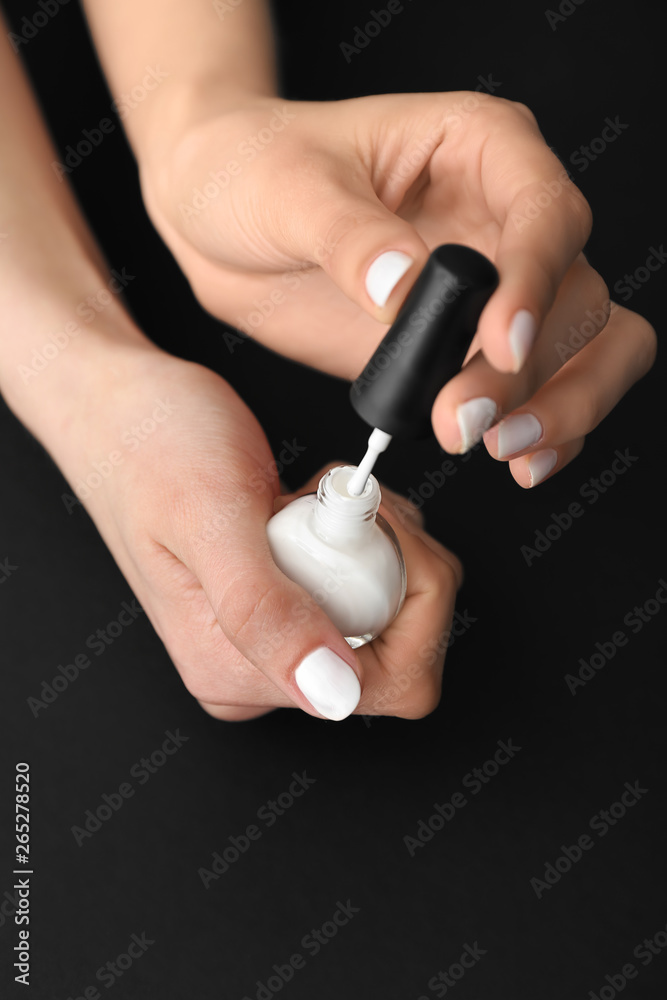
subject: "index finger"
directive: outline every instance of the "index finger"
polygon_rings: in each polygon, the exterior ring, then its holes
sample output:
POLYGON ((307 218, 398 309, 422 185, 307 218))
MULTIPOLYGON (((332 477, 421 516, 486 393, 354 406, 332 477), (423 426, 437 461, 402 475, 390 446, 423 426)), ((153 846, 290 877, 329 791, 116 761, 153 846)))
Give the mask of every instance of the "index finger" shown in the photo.
POLYGON ((502 230, 495 261, 500 277, 499 287, 487 304, 479 323, 480 345, 490 363, 500 371, 519 371, 528 355, 546 315, 552 306, 562 280, 589 237, 592 225, 592 214, 588 203, 560 161, 545 143, 532 113, 522 105, 516 104, 495 119, 496 124, 486 139, 481 155, 481 181, 487 204, 502 230))

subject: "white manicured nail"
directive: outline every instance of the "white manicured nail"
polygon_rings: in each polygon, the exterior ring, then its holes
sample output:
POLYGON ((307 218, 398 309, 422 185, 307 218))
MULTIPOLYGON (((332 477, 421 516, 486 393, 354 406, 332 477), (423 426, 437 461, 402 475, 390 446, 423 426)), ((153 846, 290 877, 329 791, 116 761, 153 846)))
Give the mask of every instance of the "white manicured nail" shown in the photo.
POLYGON ((527 413, 508 417, 500 422, 498 429, 498 458, 502 459, 517 452, 525 450, 536 444, 542 436, 543 430, 541 423, 534 415, 527 413))
POLYGON ((528 469, 530 477, 530 486, 533 487, 541 482, 552 470, 556 464, 558 457, 557 452, 553 449, 545 449, 534 454, 529 461, 528 465, 528 469))
POLYGON ((537 332, 537 326, 534 318, 528 310, 519 310, 514 316, 510 325, 508 336, 515 364, 514 369, 515 374, 521 369, 530 351, 537 332))
POLYGON ((377 306, 383 307, 386 303, 396 285, 414 262, 413 258, 401 251, 388 251, 376 258, 370 266, 366 275, 366 289, 369 296, 377 306))
POLYGON ((489 428, 495 419, 497 411, 496 403, 488 397, 478 397, 469 400, 457 407, 456 415, 461 436, 461 445, 458 453, 463 454, 475 445, 489 428))
POLYGON ((355 671, 340 657, 328 647, 320 647, 309 654, 302 660, 295 672, 295 679, 298 687, 315 709, 322 715, 331 720, 339 721, 350 715, 358 705, 361 695, 361 686, 355 671))

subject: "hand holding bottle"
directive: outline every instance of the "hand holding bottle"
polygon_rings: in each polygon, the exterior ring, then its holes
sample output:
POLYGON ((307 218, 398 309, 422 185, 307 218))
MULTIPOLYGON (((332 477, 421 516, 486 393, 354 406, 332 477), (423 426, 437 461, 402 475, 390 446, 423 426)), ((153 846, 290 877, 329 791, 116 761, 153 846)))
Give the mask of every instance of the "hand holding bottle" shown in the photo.
MULTIPOLYGON (((87 384, 88 402, 80 398, 78 410, 86 417, 67 420, 67 433, 47 443, 71 483, 84 479, 100 458, 120 449, 129 429, 140 424, 158 400, 163 400, 169 415, 137 448, 123 450, 123 459, 84 502, 88 511, 168 651, 189 690, 215 717, 232 720, 251 718, 277 707, 298 707, 311 714, 340 719, 353 712, 419 718, 437 706, 446 639, 461 571, 459 560, 421 530, 418 514, 403 500, 400 518, 393 511, 398 498, 384 487, 382 511, 397 533, 407 566, 408 590, 400 615, 372 645, 353 651, 316 601, 279 571, 271 556, 265 530, 280 489, 269 445, 256 419, 225 381, 209 370, 149 347, 138 352, 114 351, 87 384), (122 379, 107 374, 122 370, 122 379)), ((298 495, 315 490, 322 473, 317 473, 298 495)))

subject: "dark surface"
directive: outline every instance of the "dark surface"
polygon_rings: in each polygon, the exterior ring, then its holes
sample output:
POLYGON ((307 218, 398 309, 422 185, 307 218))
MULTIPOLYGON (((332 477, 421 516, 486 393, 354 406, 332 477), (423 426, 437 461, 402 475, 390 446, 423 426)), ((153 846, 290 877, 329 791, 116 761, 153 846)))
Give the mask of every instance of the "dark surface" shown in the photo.
MULTIPOLYGON (((430 531, 460 554, 468 572, 457 609, 475 620, 449 651, 441 706, 423 721, 360 718, 330 725, 287 709, 239 726, 216 723, 197 707, 143 615, 35 719, 27 703, 133 595, 83 510, 68 514, 60 500, 66 484, 42 449, 4 408, 1 413, 0 557, 19 567, 0 587, 2 646, 0 899, 12 887, 12 838, 7 838, 15 760, 31 761, 34 870, 31 900, 32 985, 21 992, 9 967, 17 929, 0 910, 1 994, 64 1000, 97 983, 102 996, 242 1000, 299 952, 306 962, 279 991, 284 1000, 383 997, 411 1000, 441 995, 428 982, 458 960, 466 944, 486 952, 447 993, 461 1000, 513 1000, 612 997, 610 982, 631 961, 639 972, 621 991, 625 1000, 663 997, 667 976, 667 948, 644 966, 634 947, 665 929, 665 607, 634 635, 623 619, 653 596, 667 573, 664 521, 664 419, 659 406, 659 365, 607 418, 572 465, 538 490, 525 493, 480 448, 424 507, 430 531), (136 793, 79 848, 70 829, 128 779, 136 793), (520 549, 577 499, 585 513, 528 568, 520 549), (254 822, 262 836, 206 890, 197 872, 254 822), (622 628, 629 642, 573 696, 563 679, 622 628), (411 858, 403 839, 458 791, 468 803, 411 858), (539 899, 530 881, 586 833, 594 846, 539 899), (155 942, 108 990, 95 973, 143 932, 155 942), (269 827, 257 812, 305 770, 316 783, 269 827), (147 782, 129 771, 177 728, 189 739, 147 782), (594 505, 579 495, 583 485, 611 466, 617 448, 637 458, 594 505), (522 750, 474 795, 465 777, 509 739, 522 750), (602 838, 589 821, 620 798, 627 781, 648 790, 602 838), (315 956, 303 939, 349 900, 359 911, 315 956)), ((612 286, 665 240, 664 165, 655 145, 664 129, 662 72, 664 23, 658 4, 587 1, 551 29, 541 4, 430 4, 416 1, 348 64, 339 47, 368 16, 366 3, 280 5, 285 95, 319 100, 387 91, 475 88, 479 76, 501 82, 497 94, 528 103, 562 160, 599 134, 608 115, 630 125, 599 158, 573 171, 597 218, 588 256, 612 286)), ((71 177, 110 263, 138 276, 128 289, 129 305, 150 336, 171 349, 222 370, 257 413, 273 444, 296 435, 309 449, 289 471, 294 487, 333 456, 360 457, 366 431, 349 408, 347 385, 297 367, 247 343, 231 357, 221 342, 222 327, 203 313, 142 212, 134 166, 119 127, 71 177), (322 435, 318 426, 333 406, 340 419, 322 435)), ((110 98, 97 71, 78 9, 70 3, 23 49, 60 149, 108 114, 110 98)), ((444 458, 434 443, 392 447, 382 460, 381 478, 398 490, 416 489, 444 458)), ((662 327, 664 273, 656 273, 627 303, 662 327)), ((37 7, 12 3, 16 21, 37 7)))

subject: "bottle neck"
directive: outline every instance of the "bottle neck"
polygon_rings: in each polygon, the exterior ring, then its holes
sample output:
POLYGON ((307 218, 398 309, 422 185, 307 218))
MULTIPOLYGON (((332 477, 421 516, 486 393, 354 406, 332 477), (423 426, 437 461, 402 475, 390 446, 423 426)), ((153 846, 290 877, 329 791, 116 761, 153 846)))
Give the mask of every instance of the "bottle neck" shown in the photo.
POLYGON ((353 467, 344 466, 329 470, 320 480, 314 512, 314 525, 316 533, 324 540, 332 545, 354 542, 367 536, 373 529, 381 498, 379 484, 373 476, 369 476, 365 489, 360 496, 354 496, 348 493, 347 484, 355 471, 353 467))

